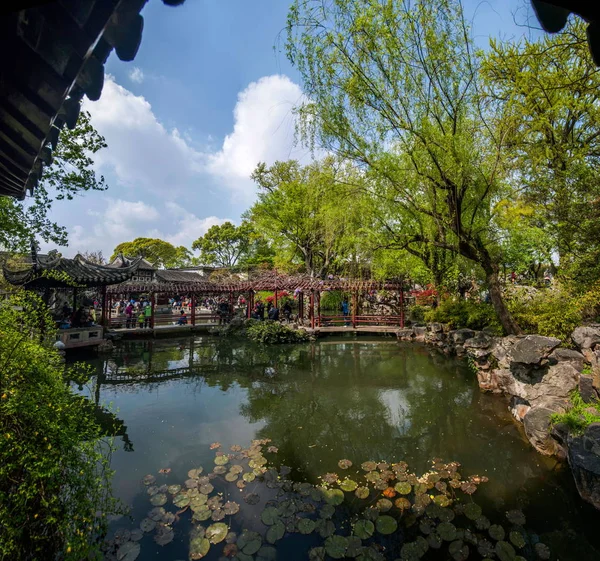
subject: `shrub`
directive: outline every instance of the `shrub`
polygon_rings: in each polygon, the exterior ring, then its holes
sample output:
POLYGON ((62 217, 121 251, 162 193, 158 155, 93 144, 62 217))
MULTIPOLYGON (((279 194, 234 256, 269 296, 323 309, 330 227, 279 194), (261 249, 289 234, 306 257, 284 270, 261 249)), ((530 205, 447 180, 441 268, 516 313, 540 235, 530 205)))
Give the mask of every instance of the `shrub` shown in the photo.
POLYGON ((443 323, 449 325, 451 329, 468 328, 478 330, 487 329, 497 333, 501 332, 500 326, 495 312, 492 305, 483 303, 475 302, 471 300, 462 300, 450 298, 441 302, 438 307, 424 313, 425 321, 443 323))
POLYGON ((321 294, 321 299, 320 304, 321 310, 334 311, 340 312, 341 308, 344 297, 349 297, 346 293, 336 290, 326 291, 321 294))
POLYGON ((585 403, 578 391, 574 391, 571 395, 571 407, 564 413, 556 413, 551 416, 550 420, 552 424, 556 424, 561 423, 566 425, 570 433, 575 435, 579 435, 583 433, 588 425, 596 422, 600 422, 600 402, 589 403, 585 403))
POLYGON ((294 330, 278 322, 266 320, 267 321, 256 321, 249 324, 246 331, 248 337, 253 341, 265 344, 271 344, 294 343, 304 342, 308 340, 309 336, 307 332, 303 330, 294 330))
POLYGON ((408 308, 409 314, 409 319, 414 322, 420 322, 424 321, 425 317, 425 313, 431 309, 426 306, 422 306, 415 304, 408 308))
POLYGON ((65 374, 82 382, 81 369, 65 369, 62 359, 52 346, 54 332, 44 304, 30 295, 16 295, 0 304, 0 442, 0 559, 76 559, 91 558, 97 550, 95 544, 106 528, 106 517, 116 511, 116 502, 111 498, 107 460, 108 443, 101 439, 101 432, 93 417, 93 406, 84 398, 75 394, 66 382, 65 374))

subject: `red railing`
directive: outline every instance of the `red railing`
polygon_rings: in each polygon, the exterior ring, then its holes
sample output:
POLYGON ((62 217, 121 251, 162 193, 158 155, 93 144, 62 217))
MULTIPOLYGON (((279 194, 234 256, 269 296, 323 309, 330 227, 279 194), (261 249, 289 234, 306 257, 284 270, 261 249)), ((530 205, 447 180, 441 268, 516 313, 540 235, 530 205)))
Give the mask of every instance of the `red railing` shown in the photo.
POLYGON ((321 315, 316 318, 316 323, 318 327, 337 326, 346 326, 357 327, 362 325, 403 326, 403 316, 399 315, 368 315, 370 316, 334 315, 328 316, 321 315))

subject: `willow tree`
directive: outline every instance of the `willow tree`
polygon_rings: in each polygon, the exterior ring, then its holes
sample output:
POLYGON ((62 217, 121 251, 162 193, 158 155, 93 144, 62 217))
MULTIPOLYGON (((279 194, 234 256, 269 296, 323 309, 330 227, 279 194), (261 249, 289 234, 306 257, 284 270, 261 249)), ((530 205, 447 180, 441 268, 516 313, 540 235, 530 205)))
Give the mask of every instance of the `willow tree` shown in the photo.
POLYGON ((505 332, 520 333, 503 300, 500 282, 493 205, 505 187, 502 179, 502 120, 493 123, 479 96, 479 61, 473 50, 471 37, 459 0, 443 0, 433 3, 428 0, 296 0, 289 11, 287 48, 288 58, 300 71, 307 100, 299 109, 301 133, 326 149, 360 166, 394 195, 390 200, 403 215, 409 214, 418 222, 434 222, 435 228, 424 227, 398 230, 394 222, 390 224, 406 249, 433 246, 461 255, 481 266, 485 274, 492 302, 505 332))

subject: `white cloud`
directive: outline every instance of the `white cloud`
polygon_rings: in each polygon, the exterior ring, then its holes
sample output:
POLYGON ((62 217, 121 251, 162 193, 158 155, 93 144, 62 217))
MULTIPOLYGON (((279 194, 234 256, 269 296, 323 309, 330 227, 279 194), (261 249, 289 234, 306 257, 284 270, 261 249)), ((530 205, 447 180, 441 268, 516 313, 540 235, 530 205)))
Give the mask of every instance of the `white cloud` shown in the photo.
POLYGON ((227 186, 248 196, 254 194, 255 188, 249 177, 260 161, 270 164, 277 160, 296 158, 300 159, 306 156, 306 151, 294 149, 294 134, 295 124, 293 109, 302 102, 303 96, 300 87, 284 75, 271 75, 252 83, 240 93, 234 111, 234 129, 225 139, 219 152, 210 156, 208 166, 210 172, 224 179, 227 186))
POLYGON ((134 66, 131 70, 128 75, 131 81, 139 84, 143 82, 144 80, 144 74, 142 70, 138 67, 134 66))

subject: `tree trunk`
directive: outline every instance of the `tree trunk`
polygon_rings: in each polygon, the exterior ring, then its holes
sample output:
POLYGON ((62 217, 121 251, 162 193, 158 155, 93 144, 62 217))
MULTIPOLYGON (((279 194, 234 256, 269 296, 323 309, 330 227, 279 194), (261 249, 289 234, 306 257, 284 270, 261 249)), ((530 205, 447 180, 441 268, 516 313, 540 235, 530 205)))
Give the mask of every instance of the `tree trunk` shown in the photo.
POLYGON ((501 287, 498 277, 498 267, 491 264, 485 264, 483 267, 486 274, 486 278, 492 303, 504 331, 508 335, 518 335, 522 334, 522 330, 511 315, 503 299, 501 287))

